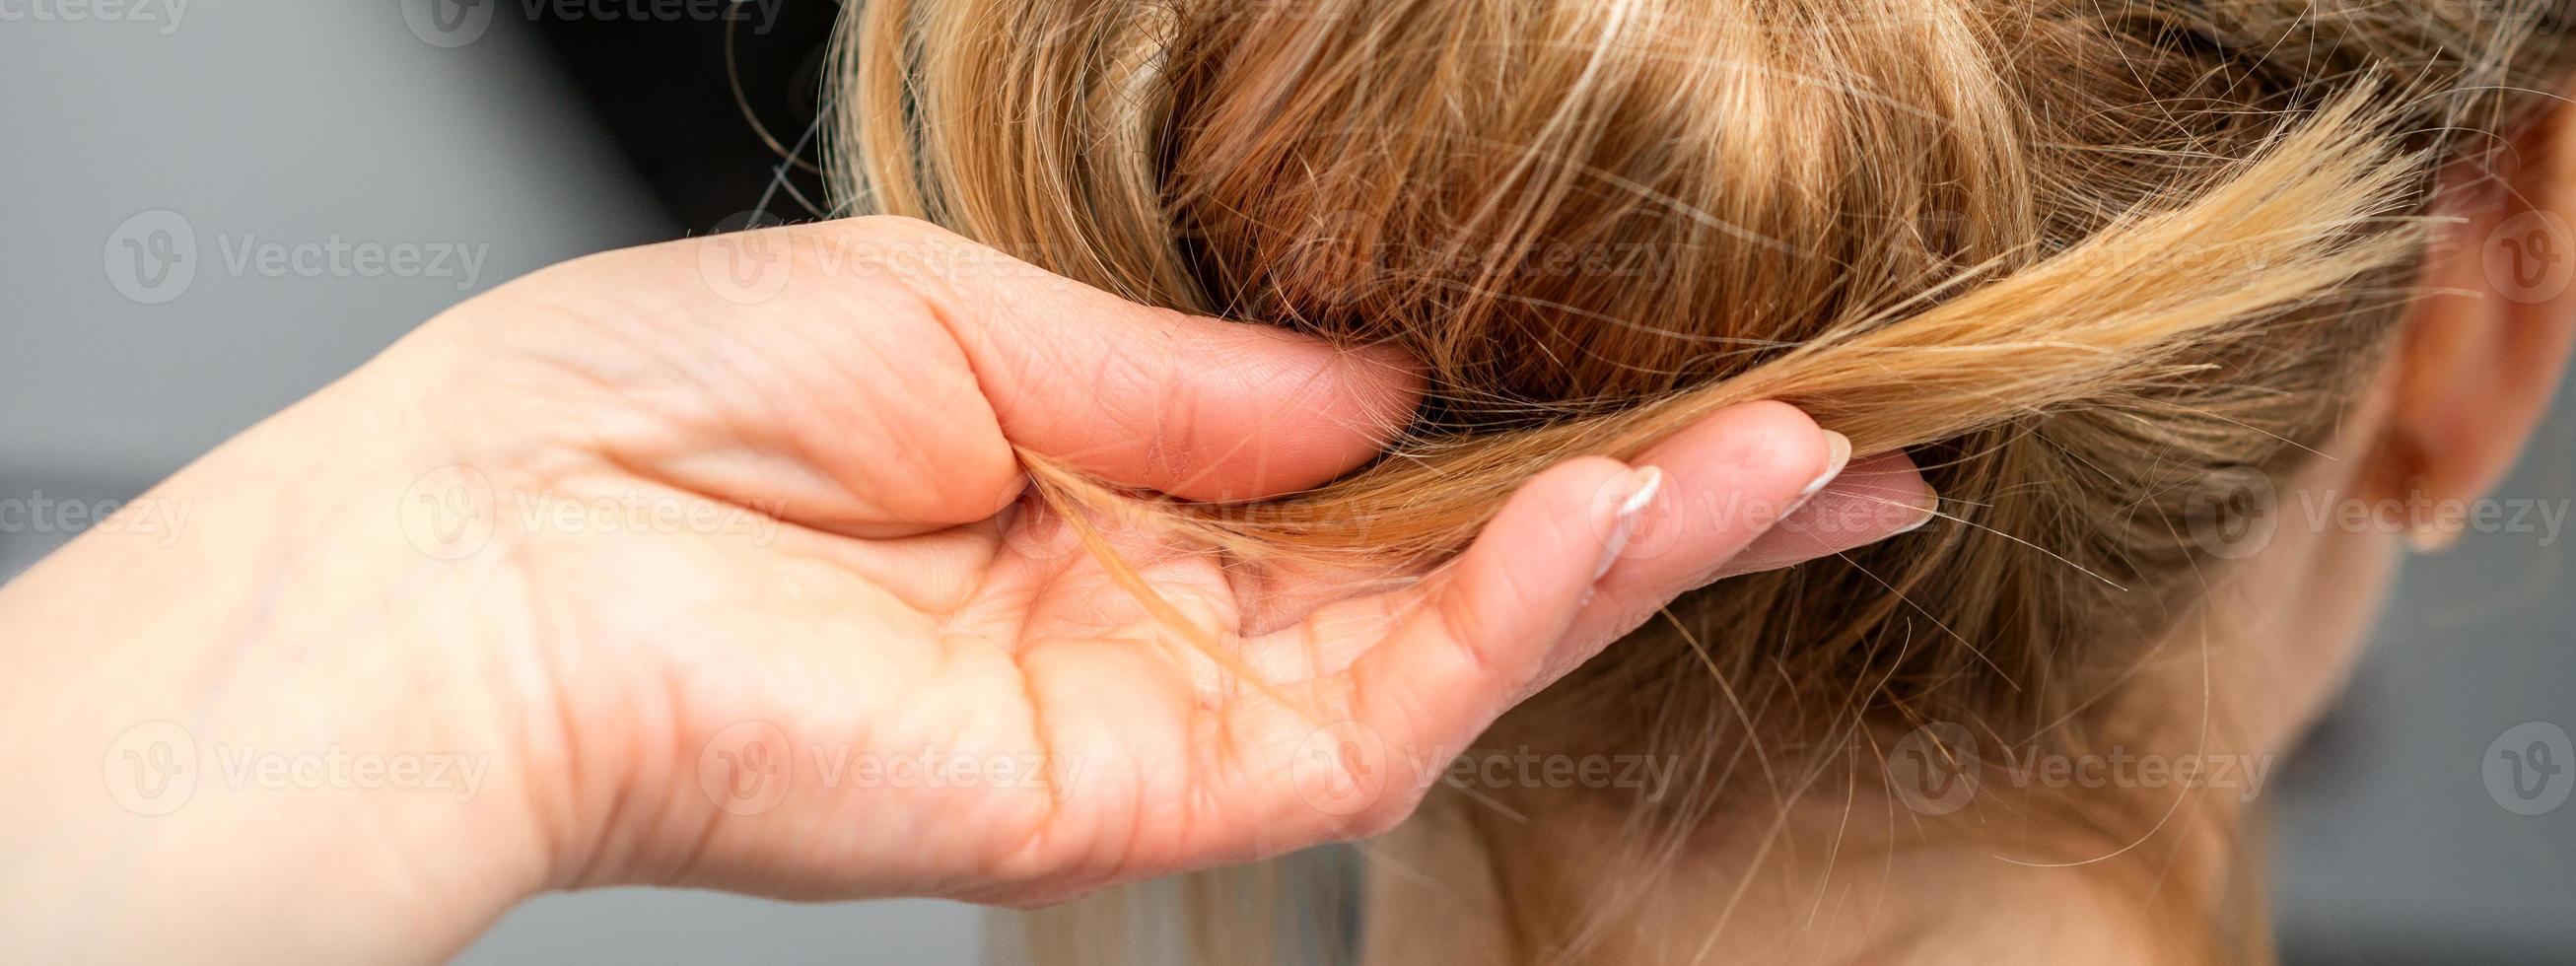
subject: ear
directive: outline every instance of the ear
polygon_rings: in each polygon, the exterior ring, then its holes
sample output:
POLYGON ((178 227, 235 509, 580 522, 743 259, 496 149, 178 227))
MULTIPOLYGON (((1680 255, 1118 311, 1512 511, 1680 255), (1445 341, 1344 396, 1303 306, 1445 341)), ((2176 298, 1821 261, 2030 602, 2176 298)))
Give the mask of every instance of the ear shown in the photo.
MULTIPOLYGON (((2414 304, 2385 383, 2385 429, 2364 473, 2373 501, 2397 500, 2407 507, 2444 507, 2484 498, 2508 473, 2548 409, 2576 337, 2576 194, 2576 107, 2563 103, 2515 139, 2488 170, 2461 163, 2445 174, 2443 213, 2459 219, 2442 225, 2428 252, 2422 284, 2430 291, 2414 304)), ((2459 514, 2411 512, 2408 528, 2419 550, 2439 550, 2458 539, 2459 514)))

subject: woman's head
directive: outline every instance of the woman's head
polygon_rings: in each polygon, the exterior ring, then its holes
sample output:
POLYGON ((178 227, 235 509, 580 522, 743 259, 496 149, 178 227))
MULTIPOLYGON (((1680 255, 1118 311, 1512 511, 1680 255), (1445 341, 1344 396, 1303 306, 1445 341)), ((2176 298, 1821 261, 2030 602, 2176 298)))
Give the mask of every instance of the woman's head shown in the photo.
MULTIPOLYGON (((1578 452, 1629 455, 1714 408, 1762 397, 1791 401, 1868 452, 1907 450, 1941 498, 1939 524, 1838 560, 1713 584, 1495 729, 1497 743, 1675 762, 1676 786, 1650 802, 1632 790, 1487 789, 1502 814, 1615 813, 1611 895, 1567 898, 1509 855, 1538 832, 1470 806, 1451 838, 1479 842, 1492 903, 1517 910, 1512 956, 1591 951, 1631 902, 1686 864, 1670 846, 1719 824, 1760 824, 1793 844, 1809 823, 1769 819, 1794 802, 1849 804, 1878 789, 1891 748, 2007 759, 2118 744, 2155 753, 2273 751, 2321 690, 2384 568, 2280 512, 2291 492, 2485 486, 2518 437, 2507 424, 2422 440, 2472 358, 2497 353, 2498 321, 2554 302, 2427 297, 2427 286, 2488 288, 2481 245, 2555 180, 2534 128, 2572 57, 2560 4, 2511 2, 1680 2, 1676 0, 870 0, 842 37, 842 174, 856 205, 928 219, 1133 300, 1401 347, 1425 363, 1431 395, 1399 457, 1294 500, 1202 518, 1208 538, 1250 555, 1436 554, 1455 547, 1522 476, 1578 452), (2243 634, 2248 620, 2299 623, 2243 634)), ((1858 851, 1983 838, 2041 865, 2124 855, 2157 833, 2191 842, 2147 849, 2178 882, 2144 887, 2160 905, 2213 918, 2222 819, 2174 794, 2025 795, 1956 812, 1912 807, 1858 851)), ((2160 873, 2103 862, 2101 875, 2161 883, 2160 873)))

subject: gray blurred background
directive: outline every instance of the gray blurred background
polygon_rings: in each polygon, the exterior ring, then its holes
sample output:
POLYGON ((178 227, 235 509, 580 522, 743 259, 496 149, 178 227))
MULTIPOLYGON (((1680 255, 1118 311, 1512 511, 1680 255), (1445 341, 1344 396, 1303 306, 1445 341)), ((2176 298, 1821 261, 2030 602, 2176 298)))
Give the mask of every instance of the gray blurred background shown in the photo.
MULTIPOLYGON (((0 184, 0 259, 9 294, 0 314, 0 501, 128 498, 228 436, 346 371, 443 307, 541 265, 598 250, 688 234, 758 202, 774 157, 714 79, 655 89, 659 52, 697 58, 714 36, 703 23, 625 23, 568 41, 507 0, 445 10, 423 3, 139 0, 124 8, 11 5, 43 12, 0 23, 0 133, 12 175, 0 184), (334 248, 450 252, 444 264, 262 268, 261 251, 334 248), (647 53, 641 73, 568 67, 627 48, 647 53)), ((2524 721, 2576 729, 2576 581, 2570 574, 2572 534, 2482 533, 2446 556, 2416 560, 2347 701, 2263 792, 2276 803, 2278 922, 2292 963, 2576 962, 2576 806, 2519 815, 2492 776, 2491 744, 2524 721)), ((463 956, 467 962, 960 962, 977 954, 977 911, 935 901, 800 905, 680 891, 611 890, 543 898, 522 908, 463 956)), ((811 109, 811 42, 744 59, 754 101, 782 103, 767 121, 791 144, 811 109)), ((2502 497, 2562 501, 2576 492, 2576 394, 2569 394, 2502 497)), ((39 518, 0 527, 0 578, 16 573, 71 535, 39 518)), ((791 15, 828 20, 832 4, 804 0, 791 15)), ((770 208, 795 217, 791 190, 770 208)))

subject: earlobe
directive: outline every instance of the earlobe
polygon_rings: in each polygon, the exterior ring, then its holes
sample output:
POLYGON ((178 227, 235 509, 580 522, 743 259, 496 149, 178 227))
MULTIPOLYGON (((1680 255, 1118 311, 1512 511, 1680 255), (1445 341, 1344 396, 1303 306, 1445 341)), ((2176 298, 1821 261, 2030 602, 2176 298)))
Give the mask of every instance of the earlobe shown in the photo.
MULTIPOLYGON (((2393 360, 2386 421, 2366 475, 2374 499, 2409 507, 2445 507, 2480 499, 2504 479, 2547 412, 2576 338, 2576 212, 2576 109, 2562 107, 2511 145, 2509 167, 2499 171, 2450 173, 2478 181, 2451 185, 2459 219, 2441 226, 2445 236, 2429 246, 2422 284, 2426 291, 2413 308, 2393 360)), ((2437 513, 2401 521, 2418 550, 2439 550, 2457 539, 2458 514, 2437 513)))

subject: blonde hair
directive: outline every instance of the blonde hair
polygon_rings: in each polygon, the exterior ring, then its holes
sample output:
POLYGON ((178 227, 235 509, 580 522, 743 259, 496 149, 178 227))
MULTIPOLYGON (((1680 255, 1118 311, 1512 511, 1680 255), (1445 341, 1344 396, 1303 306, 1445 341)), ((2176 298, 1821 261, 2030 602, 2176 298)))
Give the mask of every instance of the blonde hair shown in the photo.
MULTIPOLYGON (((2213 498, 2213 480, 2264 487, 2321 445, 2380 357, 2405 301, 2441 165, 2492 160, 2566 66, 2561 8, 2544 2, 1817 0, 870 0, 844 18, 838 49, 837 188, 855 209, 919 217, 1138 302, 1403 348, 1426 362, 1432 395, 1390 458, 1314 491, 1219 512, 1174 507, 1172 523, 1225 550, 1255 556, 1429 561, 1458 548, 1521 479, 1576 453, 1631 457, 1703 415, 1754 398, 1790 401, 1867 452, 1910 450, 1943 500, 1940 525, 1832 560, 1711 585, 1495 727, 1496 743, 1678 755, 1687 784, 1655 802, 1620 792, 1519 791, 1525 812, 1581 795, 1627 810, 1627 886, 1544 916, 1507 826, 1465 818, 1428 830, 1479 877, 1496 940, 1479 955, 1514 961, 1582 959, 1630 900, 1671 872, 1676 843, 1723 815, 1770 816, 1801 796, 1861 788, 1889 736, 1930 721, 1968 722, 1988 752, 2093 747, 2189 712, 2132 696, 2127 670, 2189 615, 2224 552, 2210 537, 2265 507, 2213 498)), ((1942 835, 2001 836, 2040 830, 2065 860, 2125 851, 2151 832, 2185 838, 2144 871, 2103 862, 2100 877, 2133 876, 2140 908, 2201 924, 2163 954, 2182 959, 2264 958, 2250 879, 2226 847, 2234 816, 2175 822, 2171 802, 2107 803, 2099 796, 1944 824, 1942 835)), ((1192 884, 1202 931, 1277 911, 1240 872, 1192 884)), ((1040 463, 1040 480, 1064 499, 1109 502, 1124 496, 1040 463)), ((1198 946, 1208 961, 1267 961, 1238 936, 1198 946)), ((1086 951, 1125 958, 1112 929, 1086 951)))

